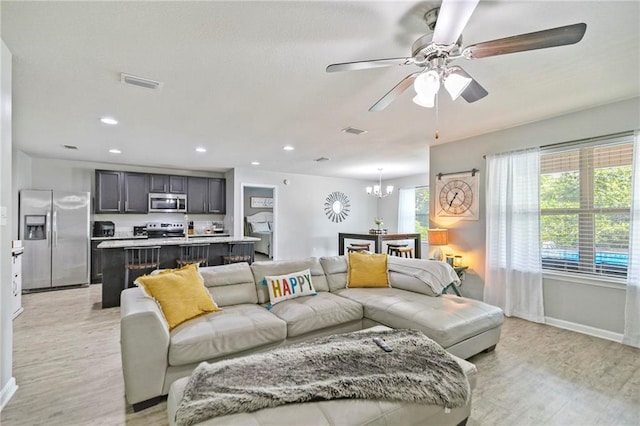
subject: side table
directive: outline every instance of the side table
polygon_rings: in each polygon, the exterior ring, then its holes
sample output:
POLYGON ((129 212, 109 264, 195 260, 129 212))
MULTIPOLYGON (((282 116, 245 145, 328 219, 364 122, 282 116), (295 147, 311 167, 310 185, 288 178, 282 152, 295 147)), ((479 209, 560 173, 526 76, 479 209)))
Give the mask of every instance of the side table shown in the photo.
MULTIPOLYGON (((457 267, 453 267, 453 268, 460 279, 462 281, 463 281, 465 273, 465 272, 468 268, 468 266, 461 266, 457 267)), ((449 289, 453 289, 454 293, 458 296, 462 296, 458 289, 456 285, 452 282, 442 290, 442 294, 446 294, 447 293, 449 289)))

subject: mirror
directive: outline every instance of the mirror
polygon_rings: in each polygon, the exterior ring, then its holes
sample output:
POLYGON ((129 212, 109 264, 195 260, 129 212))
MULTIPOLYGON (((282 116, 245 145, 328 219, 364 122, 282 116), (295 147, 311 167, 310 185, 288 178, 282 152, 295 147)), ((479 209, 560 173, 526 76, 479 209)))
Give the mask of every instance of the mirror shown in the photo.
POLYGON ((348 216, 350 209, 350 203, 348 198, 343 192, 336 191, 329 194, 325 200, 324 208, 326 216, 328 217, 328 219, 334 222, 341 222, 345 220, 348 216))

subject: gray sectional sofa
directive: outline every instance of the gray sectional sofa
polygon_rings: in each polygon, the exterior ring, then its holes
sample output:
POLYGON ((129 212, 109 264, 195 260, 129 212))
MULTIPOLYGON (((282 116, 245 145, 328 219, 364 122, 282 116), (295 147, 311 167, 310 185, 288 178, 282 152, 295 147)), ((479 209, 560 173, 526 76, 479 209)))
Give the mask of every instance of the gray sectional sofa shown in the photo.
MULTIPOLYGON (((121 295, 121 349, 126 398, 137 409, 141 409, 167 394, 172 383, 186 376, 202 361, 216 361, 264 350, 318 336, 355 331, 379 325, 395 328, 419 329, 454 355, 464 359, 482 351, 493 349, 499 340, 503 314, 500 309, 479 301, 451 295, 438 295, 418 277, 391 271, 389 277, 391 288, 347 288, 347 256, 337 256, 287 261, 245 263, 199 268, 205 284, 222 311, 192 319, 170 331, 157 304, 138 288, 125 289, 121 295), (265 276, 293 273, 309 268, 317 295, 296 298, 277 303, 269 311, 263 306, 269 302, 268 290, 261 284, 265 276)), ((412 259, 406 264, 422 266, 431 261, 412 259)))

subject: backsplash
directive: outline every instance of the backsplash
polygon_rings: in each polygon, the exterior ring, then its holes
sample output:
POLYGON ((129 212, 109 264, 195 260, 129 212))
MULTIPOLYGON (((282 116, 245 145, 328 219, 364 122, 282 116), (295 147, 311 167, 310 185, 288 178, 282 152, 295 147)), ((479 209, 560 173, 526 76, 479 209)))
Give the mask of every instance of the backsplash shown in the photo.
MULTIPOLYGON (((112 221, 115 225, 115 236, 120 237, 133 235, 133 226, 145 226, 148 222, 185 223, 185 213, 151 213, 149 214, 93 214, 91 218, 91 222, 98 221, 112 221)), ((197 214, 188 214, 188 220, 194 222, 194 230, 196 234, 204 234, 207 228, 224 228, 224 221, 225 215, 197 214)))

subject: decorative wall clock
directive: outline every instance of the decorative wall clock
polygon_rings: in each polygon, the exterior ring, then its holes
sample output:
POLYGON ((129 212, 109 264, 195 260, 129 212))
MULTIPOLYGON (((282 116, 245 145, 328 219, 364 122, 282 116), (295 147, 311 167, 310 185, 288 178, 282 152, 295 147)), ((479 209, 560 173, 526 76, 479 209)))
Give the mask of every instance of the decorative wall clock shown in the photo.
POLYGON ((345 221, 350 211, 350 202, 348 198, 344 193, 336 191, 331 193, 326 197, 324 205, 324 209, 325 213, 329 220, 336 222, 340 222, 345 221))
POLYGON ((456 217, 467 220, 478 220, 479 216, 479 185, 478 170, 474 169, 472 171, 452 174, 437 174, 436 186, 435 217, 456 217))

